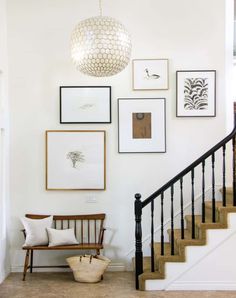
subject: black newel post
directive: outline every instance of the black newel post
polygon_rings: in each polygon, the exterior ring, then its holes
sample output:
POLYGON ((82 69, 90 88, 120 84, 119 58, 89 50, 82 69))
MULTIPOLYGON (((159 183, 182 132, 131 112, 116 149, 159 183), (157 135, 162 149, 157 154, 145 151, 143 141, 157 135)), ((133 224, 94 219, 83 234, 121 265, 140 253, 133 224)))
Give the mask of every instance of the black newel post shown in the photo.
POLYGON ((141 195, 139 194, 135 194, 135 201, 134 205, 135 209, 135 269, 136 285, 136 289, 139 289, 139 283, 138 276, 143 273, 143 261, 142 242, 142 228, 141 224, 142 216, 142 208, 141 195))

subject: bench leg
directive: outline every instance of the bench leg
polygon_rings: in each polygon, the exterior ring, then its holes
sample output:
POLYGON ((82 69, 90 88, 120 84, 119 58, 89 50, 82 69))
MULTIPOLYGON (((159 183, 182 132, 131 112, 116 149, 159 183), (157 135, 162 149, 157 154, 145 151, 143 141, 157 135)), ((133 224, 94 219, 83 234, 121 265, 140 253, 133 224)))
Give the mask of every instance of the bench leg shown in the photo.
POLYGON ((24 266, 23 277, 23 281, 25 281, 25 279, 28 267, 29 259, 29 252, 31 251, 27 250, 26 253, 24 266))
POLYGON ((96 255, 100 255, 100 249, 96 249, 96 255))
POLYGON ((34 272, 33 271, 33 250, 31 250, 30 255, 30 273, 34 272))

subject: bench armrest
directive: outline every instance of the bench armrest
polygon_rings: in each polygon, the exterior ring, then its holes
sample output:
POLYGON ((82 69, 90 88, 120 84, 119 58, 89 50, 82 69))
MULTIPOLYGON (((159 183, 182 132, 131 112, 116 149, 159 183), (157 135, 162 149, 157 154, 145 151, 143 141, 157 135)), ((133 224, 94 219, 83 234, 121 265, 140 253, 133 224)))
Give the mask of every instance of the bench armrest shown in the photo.
POLYGON ((25 229, 21 229, 23 230, 20 230, 23 234, 24 235, 24 239, 26 239, 26 233, 25 229))
POLYGON ((105 233, 106 228, 102 228, 100 231, 99 240, 98 239, 99 244, 103 245, 101 244, 103 244, 104 235, 104 231, 105 233))

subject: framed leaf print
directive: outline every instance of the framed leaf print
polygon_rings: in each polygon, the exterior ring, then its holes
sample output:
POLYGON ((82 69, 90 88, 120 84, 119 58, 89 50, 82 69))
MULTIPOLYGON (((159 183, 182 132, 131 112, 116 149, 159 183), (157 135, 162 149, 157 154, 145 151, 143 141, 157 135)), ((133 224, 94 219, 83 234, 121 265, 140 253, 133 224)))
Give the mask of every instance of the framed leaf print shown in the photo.
POLYGON ((162 153, 166 152, 166 125, 165 123, 166 119, 165 112, 166 114, 165 99, 163 98, 132 98, 134 99, 126 98, 118 99, 118 106, 119 132, 118 149, 119 153, 162 153))
POLYGON ((177 98, 176 111, 176 117, 216 117, 216 70, 192 70, 190 71, 177 71, 176 74, 177 98))
POLYGON ((46 190, 105 190, 106 180, 106 173, 105 169, 106 165, 105 151, 105 131, 101 130, 48 130, 46 133, 46 190))

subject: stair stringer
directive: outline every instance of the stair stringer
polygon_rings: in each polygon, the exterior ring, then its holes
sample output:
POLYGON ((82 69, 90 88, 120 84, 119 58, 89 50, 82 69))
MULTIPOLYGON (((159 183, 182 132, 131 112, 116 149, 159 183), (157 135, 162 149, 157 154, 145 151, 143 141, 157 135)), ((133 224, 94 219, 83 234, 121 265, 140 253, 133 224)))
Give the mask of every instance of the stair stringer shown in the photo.
POLYGON ((228 213, 227 215, 228 229, 208 229, 206 232, 206 245, 200 246, 185 246, 185 257, 186 261, 182 263, 178 263, 166 262, 165 266, 165 279, 154 279, 145 281, 145 290, 236 290, 236 266, 234 266, 235 259, 234 261, 236 238, 236 213, 228 213))

